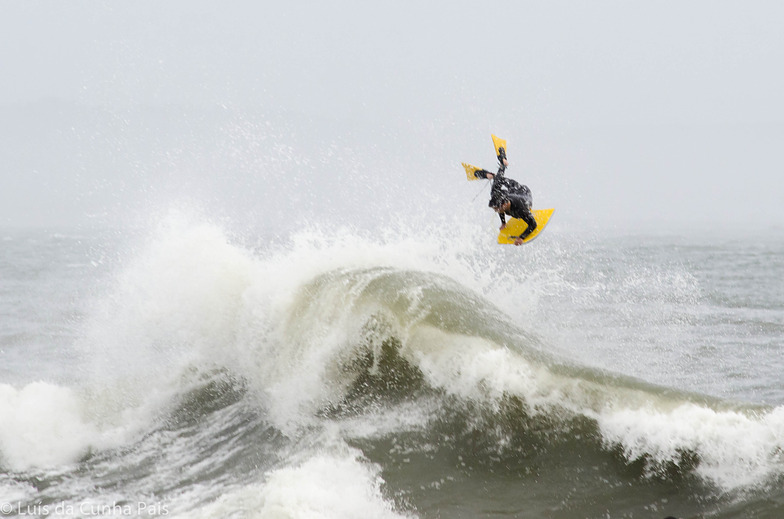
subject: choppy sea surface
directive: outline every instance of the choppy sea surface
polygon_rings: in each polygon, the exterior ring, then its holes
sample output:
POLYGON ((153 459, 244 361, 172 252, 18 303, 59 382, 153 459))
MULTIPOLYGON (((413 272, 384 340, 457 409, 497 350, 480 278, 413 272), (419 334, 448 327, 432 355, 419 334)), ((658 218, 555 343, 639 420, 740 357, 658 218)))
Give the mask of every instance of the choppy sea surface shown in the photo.
POLYGON ((330 234, 305 232, 275 240, 228 231, 213 223, 173 218, 145 232, 0 230, 0 516, 68 517, 166 516, 170 517, 477 518, 782 518, 784 509, 784 233, 775 230, 732 241, 701 235, 620 234, 600 239, 565 235, 555 226, 525 247, 499 247, 484 230, 466 226, 452 239, 434 244, 428 231, 376 237, 347 229, 330 234))

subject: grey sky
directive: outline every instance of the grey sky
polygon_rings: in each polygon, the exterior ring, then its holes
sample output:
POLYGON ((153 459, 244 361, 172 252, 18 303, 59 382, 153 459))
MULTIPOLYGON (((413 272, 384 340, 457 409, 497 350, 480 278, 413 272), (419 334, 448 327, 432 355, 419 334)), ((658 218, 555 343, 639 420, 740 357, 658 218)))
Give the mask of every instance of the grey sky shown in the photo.
POLYGON ((512 164, 509 174, 532 187, 536 204, 558 207, 561 225, 674 222, 728 225, 750 218, 766 226, 784 226, 784 66, 784 3, 771 1, 617 1, 581 2, 249 2, 62 2, 3 1, 0 19, 0 225, 80 224, 91 219, 110 223, 151 205, 164 206, 183 196, 203 203, 207 210, 254 218, 290 220, 291 203, 310 218, 352 221, 368 211, 359 207, 371 199, 374 210, 392 218, 427 216, 426 203, 436 201, 438 215, 470 211, 493 218, 461 175, 461 160, 492 168, 491 131, 508 139, 512 164))

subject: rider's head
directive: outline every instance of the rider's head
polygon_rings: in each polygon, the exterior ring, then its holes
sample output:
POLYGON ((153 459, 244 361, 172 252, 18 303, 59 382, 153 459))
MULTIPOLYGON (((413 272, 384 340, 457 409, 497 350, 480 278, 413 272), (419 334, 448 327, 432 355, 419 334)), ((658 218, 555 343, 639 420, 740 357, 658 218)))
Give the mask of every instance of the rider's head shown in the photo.
POLYGON ((502 195, 494 195, 490 200, 488 205, 492 208, 497 212, 503 212, 504 207, 509 200, 508 198, 502 195))

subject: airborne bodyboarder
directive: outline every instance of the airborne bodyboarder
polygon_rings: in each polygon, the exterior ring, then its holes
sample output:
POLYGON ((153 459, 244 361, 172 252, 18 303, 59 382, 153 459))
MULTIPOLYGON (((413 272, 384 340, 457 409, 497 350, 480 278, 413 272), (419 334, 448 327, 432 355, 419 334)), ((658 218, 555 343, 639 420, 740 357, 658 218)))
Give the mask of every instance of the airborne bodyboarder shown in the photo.
POLYGON ((488 205, 498 213, 501 221, 501 231, 506 227, 506 215, 526 221, 527 227, 520 235, 515 238, 514 245, 521 245, 526 237, 536 230, 537 224, 531 211, 532 203, 532 195, 529 188, 512 179, 506 178, 504 174, 508 163, 505 148, 501 146, 497 147, 499 166, 495 174, 483 169, 474 170, 474 176, 478 178, 489 179, 493 181, 490 200, 488 205))

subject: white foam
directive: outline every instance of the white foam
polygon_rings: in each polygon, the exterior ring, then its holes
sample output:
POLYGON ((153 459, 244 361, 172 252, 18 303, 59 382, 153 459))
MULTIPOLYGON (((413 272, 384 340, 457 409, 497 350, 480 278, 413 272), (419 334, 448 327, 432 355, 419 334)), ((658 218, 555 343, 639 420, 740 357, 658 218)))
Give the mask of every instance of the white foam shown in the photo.
POLYGON ((672 409, 658 409, 651 407, 602 410, 598 420, 603 436, 608 443, 621 445, 628 459, 632 460, 649 457, 657 462, 679 464, 682 452, 694 452, 700 457, 695 472, 726 490, 761 485, 771 478, 784 472, 784 408, 780 407, 767 412, 754 413, 734 411, 719 411, 691 403, 684 403, 672 409))
POLYGON ((442 388, 461 398, 495 404, 506 394, 521 396, 535 411, 537 407, 551 407, 559 405, 573 410, 590 400, 579 389, 577 380, 554 374, 544 365, 528 361, 519 354, 483 338, 448 333, 429 326, 421 326, 412 332, 404 347, 404 353, 412 357, 422 371, 431 386, 442 388))
POLYGON ((182 511, 181 517, 224 517, 241 512, 243 517, 262 519, 376 519, 399 519, 411 516, 395 510, 394 506, 384 496, 381 489, 383 484, 379 466, 362 460, 358 451, 344 447, 343 452, 319 453, 304 460, 267 473, 265 482, 248 485, 226 493, 215 501, 197 510, 182 511))
POLYGON ((147 378, 177 369, 205 350, 212 350, 232 342, 236 333, 238 313, 242 304, 242 294, 249 284, 252 262, 241 250, 228 244, 225 237, 215 226, 203 225, 181 227, 175 224, 168 224, 156 232, 150 243, 134 256, 120 273, 106 296, 96 302, 86 328, 82 345, 93 366, 93 372, 115 376, 119 365, 123 374, 135 372, 147 378))
POLYGON ((382 519, 404 517, 393 510, 392 506, 384 500, 381 490, 382 481, 379 466, 360 461, 355 457, 324 455, 318 455, 295 467, 282 468, 269 474, 268 482, 261 494, 262 502, 259 518, 320 518, 363 519, 370 517, 382 519))
POLYGON ((0 481, 0 500, 1 498, 0 505, 4 503, 12 503, 30 500, 38 493, 38 489, 30 483, 24 483, 7 478, 5 473, 0 481))
POLYGON ((75 462, 92 449, 102 449, 119 443, 124 439, 126 430, 122 427, 105 427, 90 420, 84 401, 73 389, 36 381, 20 389, 4 384, 0 385, 0 416, 4 417, 0 425, 0 458, 3 465, 17 471, 35 468, 45 468, 75 462))

